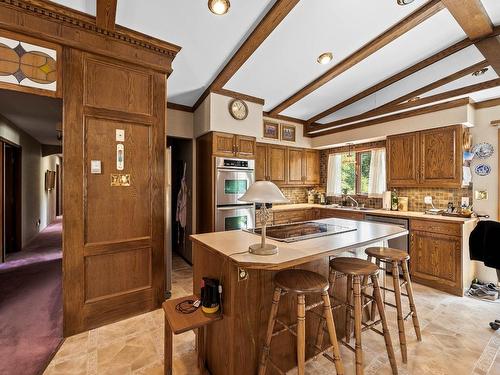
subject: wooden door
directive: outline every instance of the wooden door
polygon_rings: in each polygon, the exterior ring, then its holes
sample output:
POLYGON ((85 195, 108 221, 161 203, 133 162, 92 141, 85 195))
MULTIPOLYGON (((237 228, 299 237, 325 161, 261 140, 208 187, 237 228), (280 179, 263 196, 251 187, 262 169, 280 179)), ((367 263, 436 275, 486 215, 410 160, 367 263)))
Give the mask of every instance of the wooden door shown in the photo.
POLYGON ((268 180, 268 171, 267 167, 268 163, 268 147, 266 144, 256 143, 255 164, 255 175, 256 181, 261 181, 268 180))
POLYGON ((287 179, 287 183, 291 185, 298 185, 303 184, 304 180, 303 175, 303 170, 304 150, 295 148, 288 148, 288 162, 287 179))
POLYGON ((413 280, 437 289, 460 295, 462 295, 461 265, 461 237, 458 237, 435 233, 415 231, 412 231, 410 245, 410 271, 413 280))
POLYGON ((64 208, 63 271, 64 335, 70 335, 160 307, 165 289, 164 244, 164 179, 166 76, 155 72, 65 47, 63 61, 65 74, 64 87, 64 173, 66 184, 63 192, 64 208), (93 174, 90 168, 91 160, 101 160, 101 173, 93 174), (124 130, 124 141, 117 141, 117 130, 124 130), (124 146, 123 154, 119 152, 118 143, 124 146), (118 156, 123 162, 123 169, 118 162, 118 156))
POLYGON ((312 185, 318 185, 320 182, 320 156, 319 151, 313 150, 305 150, 304 153, 304 164, 303 162, 304 170, 303 172, 305 184, 312 185))
POLYGON ((461 125, 442 128, 433 129, 420 132, 420 146, 421 170, 420 181, 423 186, 439 188, 437 187, 450 188, 454 187, 459 188, 462 183, 462 148, 461 125))
POLYGON ((268 153, 269 157, 268 162, 269 179, 276 184, 280 186, 285 185, 287 181, 286 174, 287 156, 286 147, 277 145, 268 145, 268 153))
POLYGON ((3 190, 2 194, 4 199, 3 204, 3 218, 4 222, 3 233, 3 242, 5 254, 7 254, 21 251, 22 247, 22 180, 22 171, 21 160, 22 156, 21 147, 8 143, 4 143, 4 152, 3 157, 4 161, 3 180, 3 190))
POLYGON ((254 137, 235 135, 235 146, 236 156, 240 158, 254 158, 256 152, 255 147, 256 149, 256 138, 254 137))
POLYGON ((386 144, 386 163, 387 183, 389 187, 403 187, 418 186, 419 180, 419 133, 408 133, 389 137, 388 136, 386 144))
POLYGON ((212 135, 213 145, 212 147, 213 155, 218 156, 235 156, 235 135, 231 134, 215 132, 212 135))

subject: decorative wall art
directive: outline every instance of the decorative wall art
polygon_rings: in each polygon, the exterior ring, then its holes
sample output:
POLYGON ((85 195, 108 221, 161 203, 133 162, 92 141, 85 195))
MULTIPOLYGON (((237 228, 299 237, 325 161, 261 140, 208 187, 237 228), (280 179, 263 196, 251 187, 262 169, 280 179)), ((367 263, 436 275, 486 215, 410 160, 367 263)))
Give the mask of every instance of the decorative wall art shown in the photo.
POLYGON ((494 147, 490 144, 486 142, 481 142, 483 143, 479 143, 474 146, 473 146, 471 151, 475 154, 476 157, 480 159, 484 159, 488 158, 492 155, 494 151, 494 147))
POLYGON ((291 125, 283 125, 282 123, 281 128, 281 140, 286 141, 295 142, 296 138, 296 127, 291 125))
POLYGON ((4 37, 0 36, 0 82, 22 86, 52 91, 57 92, 57 51, 55 50, 4 37))
POLYGON ((487 164, 480 164, 475 167, 475 173, 479 176, 486 176, 490 174, 491 172, 491 167, 487 164))
POLYGON ((264 120, 263 129, 263 137, 266 138, 274 139, 278 140, 279 138, 279 124, 271 122, 265 121, 264 120))

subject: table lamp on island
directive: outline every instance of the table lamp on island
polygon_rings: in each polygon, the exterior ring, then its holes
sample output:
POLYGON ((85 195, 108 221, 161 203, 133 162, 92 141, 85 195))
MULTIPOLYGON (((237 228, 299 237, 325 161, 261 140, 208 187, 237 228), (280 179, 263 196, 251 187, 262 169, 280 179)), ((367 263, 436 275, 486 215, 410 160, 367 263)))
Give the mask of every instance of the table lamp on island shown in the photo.
POLYGON ((256 255, 272 255, 278 253, 278 247, 275 245, 265 243, 266 235, 266 224, 270 217, 270 213, 266 206, 266 203, 289 203, 289 201, 275 184, 269 181, 257 181, 249 187, 245 194, 238 200, 242 202, 255 203, 261 204, 260 213, 260 221, 262 225, 261 234, 261 243, 250 245, 249 252, 256 255))

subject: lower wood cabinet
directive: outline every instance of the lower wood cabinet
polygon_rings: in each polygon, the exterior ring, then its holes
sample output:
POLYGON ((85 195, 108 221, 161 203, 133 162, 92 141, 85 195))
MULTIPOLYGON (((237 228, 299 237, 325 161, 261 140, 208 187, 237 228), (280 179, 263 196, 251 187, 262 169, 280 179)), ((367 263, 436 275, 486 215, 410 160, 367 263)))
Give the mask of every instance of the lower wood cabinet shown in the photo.
POLYGON ((463 295, 462 269, 462 237, 455 234, 460 233, 461 224, 439 223, 435 223, 431 221, 421 221, 411 220, 410 249, 410 273, 413 281, 450 293, 461 296, 463 295), (427 231, 422 230, 427 227, 427 231), (446 231, 448 234, 442 233, 446 231))
POLYGON ((334 218, 338 218, 356 220, 364 220, 364 214, 360 212, 356 212, 347 210, 338 209, 338 210, 334 209, 330 209, 322 208, 318 210, 320 211, 319 219, 334 218))

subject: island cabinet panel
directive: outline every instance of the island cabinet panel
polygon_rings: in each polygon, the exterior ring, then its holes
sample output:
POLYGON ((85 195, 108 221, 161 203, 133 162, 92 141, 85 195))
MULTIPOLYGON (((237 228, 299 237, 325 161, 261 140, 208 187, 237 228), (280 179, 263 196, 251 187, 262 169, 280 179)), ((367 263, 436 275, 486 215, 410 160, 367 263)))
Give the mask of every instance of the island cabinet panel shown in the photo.
POLYGON ((287 176, 287 184, 292 185, 300 185, 304 183, 304 178, 303 174, 304 166, 304 150, 295 148, 288 148, 287 157, 288 161, 287 176))
POLYGON ((420 132, 420 153, 421 165, 420 182, 423 186, 436 187, 434 186, 445 187, 453 187, 460 186, 462 181, 462 147, 461 126, 450 126, 452 127, 440 128, 420 132))
POLYGON ((319 151, 315 150, 305 150, 304 155, 304 173, 303 171, 304 179, 304 183, 308 185, 316 185, 320 183, 320 156, 319 151))
POLYGON ((407 134, 398 135, 388 137, 386 143, 387 168, 386 169, 388 185, 392 187, 401 187, 414 186, 418 185, 419 181, 419 133, 409 133, 407 134))
POLYGON ((320 209, 320 219, 333 218, 338 218, 356 220, 364 220, 364 214, 360 212, 356 212, 348 210, 337 209, 320 209))
POLYGON ((277 211, 273 213, 274 220, 272 224, 276 225, 294 223, 299 222, 306 221, 311 219, 312 210, 308 209, 302 209, 300 210, 295 210, 277 211))
MULTIPOLYGON (((246 279, 240 280, 237 264, 199 244, 193 243, 193 294, 199 295, 201 277, 219 278, 223 285, 223 319, 199 330, 197 337, 199 347, 205 347, 205 355, 202 359, 211 374, 224 375, 253 375, 257 373, 260 353, 264 342, 274 289, 273 278, 277 272, 269 270, 248 269, 246 279)), ((296 366, 296 337, 286 332, 274 337, 271 346, 271 359, 286 372, 296 366)), ((286 294, 280 301, 278 319, 289 324, 296 322, 296 297, 286 294)), ((306 331, 306 342, 315 343, 319 320, 316 314, 307 314, 306 331)), ((297 267, 320 273, 328 277, 328 257, 317 261, 303 264, 297 267)), ((344 337, 345 315, 345 307, 334 310, 334 316, 338 338, 344 337)), ((334 293, 338 299, 345 299, 345 277, 337 280, 334 293)), ((311 345, 307 345, 306 358, 311 358, 314 353, 311 345)), ((307 303, 319 302, 320 296, 308 296, 307 303)), ((276 374, 270 365, 266 374, 276 374)), ((349 253, 343 253, 342 255, 354 256, 349 253)), ((327 335, 325 335, 325 348, 327 343, 327 335)), ((321 309, 315 310, 321 314, 321 309)))
POLYGON ((461 233, 461 225, 448 223, 438 223, 430 221, 422 221, 412 220, 411 224, 410 247, 410 271, 412 278, 415 282, 429 286, 436 289, 461 296, 463 295, 462 282, 462 237, 456 234, 461 233))
POLYGON ((268 168, 268 145, 258 143, 256 146, 256 150, 255 157, 256 155, 255 164, 255 177, 256 181, 264 181, 269 179, 268 168))

